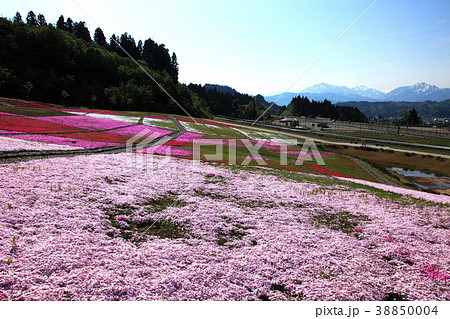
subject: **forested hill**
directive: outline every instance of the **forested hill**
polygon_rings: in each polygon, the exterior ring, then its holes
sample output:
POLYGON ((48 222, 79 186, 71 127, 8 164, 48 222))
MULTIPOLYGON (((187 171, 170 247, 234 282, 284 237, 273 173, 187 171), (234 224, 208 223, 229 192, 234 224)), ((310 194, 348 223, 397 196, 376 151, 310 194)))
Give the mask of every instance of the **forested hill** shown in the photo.
POLYGON ((367 122, 368 120, 366 116, 356 107, 348 106, 340 106, 332 104, 329 100, 324 100, 323 102, 310 100, 305 96, 298 96, 293 98, 291 102, 286 108, 282 109, 283 115, 287 115, 319 117, 324 117, 339 120, 349 120, 359 122, 367 122))
POLYGON ((224 93, 229 93, 233 95, 240 94, 240 93, 235 90, 235 89, 225 85, 209 84, 208 83, 204 85, 204 88, 209 91, 212 90, 216 90, 217 92, 224 93))
POLYGON ((387 118, 388 117, 402 117, 406 111, 408 111, 414 108, 417 112, 419 117, 424 119, 443 118, 450 118, 450 99, 439 102, 434 101, 414 102, 348 102, 338 103, 338 105, 343 105, 357 107, 365 114, 369 117, 375 117, 379 116, 387 118))
POLYGON ((176 105, 130 58, 124 57, 125 53, 117 46, 116 41, 126 50, 180 103, 185 106, 192 115, 203 116, 207 113, 206 105, 184 85, 178 83, 178 65, 175 53, 169 54, 169 50, 163 44, 159 44, 150 39, 136 42, 129 34, 125 33, 107 41, 101 29, 95 29, 93 41, 84 22, 75 22, 68 18, 61 16, 55 25, 46 23, 44 15, 36 16, 30 11, 24 23, 19 13, 11 21, 5 18, 0 18, 0 96, 28 99, 39 101, 69 105, 116 109, 151 111, 169 113, 178 113, 182 112, 176 105))
MULTIPOLYGON (((47 23, 43 14, 35 15, 31 10, 24 21, 18 12, 13 19, 0 18, 0 96, 75 106, 83 106, 102 109, 129 110, 181 114, 182 111, 171 98, 128 57, 125 50, 172 96, 194 116, 203 117, 211 115, 223 115, 241 118, 255 119, 271 105, 259 94, 255 97, 240 93, 230 87, 208 84, 204 86, 193 84, 188 86, 178 83, 178 65, 176 53, 170 54, 164 44, 158 44, 150 38, 137 42, 127 31, 120 36, 112 35, 108 41, 102 30, 97 27, 92 36, 84 21, 76 22, 61 15, 55 24, 47 23)), ((358 110, 352 107, 336 107, 328 102, 311 102, 295 98, 287 110, 276 105, 270 108, 263 119, 270 120, 270 114, 279 116, 282 112, 310 116, 320 115, 330 117, 334 114, 339 117, 356 121, 363 118, 358 110)))
POLYGON ((252 104, 253 111, 251 112, 245 111, 253 100, 253 98, 247 94, 240 93, 231 88, 227 89, 222 89, 226 86, 222 86, 206 84, 204 86, 190 83, 188 87, 193 92, 206 101, 212 114, 223 115, 235 117, 256 118, 257 114, 257 108, 252 104))

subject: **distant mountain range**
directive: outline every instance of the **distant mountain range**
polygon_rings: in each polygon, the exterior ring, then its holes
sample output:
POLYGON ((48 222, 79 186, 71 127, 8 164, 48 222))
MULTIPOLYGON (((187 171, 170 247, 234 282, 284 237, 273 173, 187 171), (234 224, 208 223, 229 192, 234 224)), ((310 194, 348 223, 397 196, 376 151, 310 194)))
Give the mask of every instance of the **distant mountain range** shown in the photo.
MULTIPOLYGON (((274 115, 278 115, 281 107, 280 105, 287 105, 291 102, 292 98, 299 95, 306 96, 311 100, 322 101, 326 98, 336 105, 356 107, 365 114, 369 118, 380 116, 387 118, 392 117, 399 117, 403 116, 404 112, 415 108, 419 115, 422 119, 445 118, 450 118, 450 89, 441 89, 436 86, 432 86, 425 83, 420 83, 410 86, 397 88, 388 93, 384 93, 380 91, 362 86, 351 88, 343 86, 336 86, 324 83, 322 83, 309 87, 298 93, 286 93, 275 105, 270 108, 270 113, 274 115)), ((206 90, 215 90, 221 93, 230 94, 238 98, 241 94, 233 88, 225 85, 209 84, 203 85, 206 90)), ((261 110, 267 109, 277 97, 281 95, 281 94, 264 97, 260 95, 253 96, 261 110)))
POLYGON ((345 86, 338 86, 325 83, 321 83, 307 88, 297 93, 288 92, 281 96, 282 94, 263 96, 269 102, 273 102, 280 98, 277 102, 278 105, 288 105, 291 101, 293 97, 301 95, 306 96, 311 100, 322 101, 326 99, 334 103, 352 101, 366 101, 371 102, 394 101, 422 102, 427 100, 439 102, 450 98, 450 88, 440 88, 436 86, 425 83, 419 83, 409 86, 400 87, 386 93, 364 86, 360 86, 353 88, 349 88, 345 86))
POLYGON ((386 102, 350 101, 338 103, 336 105, 356 107, 365 114, 368 118, 379 117, 389 118, 392 117, 402 117, 408 111, 414 108, 422 119, 426 119, 431 120, 435 118, 450 118, 450 98, 441 102, 431 101, 430 100, 422 102, 396 102, 392 101, 386 102))

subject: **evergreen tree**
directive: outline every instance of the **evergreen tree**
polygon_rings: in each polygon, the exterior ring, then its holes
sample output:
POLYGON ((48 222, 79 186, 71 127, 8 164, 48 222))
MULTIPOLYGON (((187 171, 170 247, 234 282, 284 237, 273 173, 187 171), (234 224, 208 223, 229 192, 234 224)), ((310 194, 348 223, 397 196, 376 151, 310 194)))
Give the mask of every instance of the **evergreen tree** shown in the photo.
POLYGON ((46 20, 43 14, 39 14, 37 18, 37 22, 39 27, 41 27, 47 25, 46 20))
POLYGON ((66 23, 65 22, 64 17, 65 16, 61 15, 58 20, 56 24, 57 29, 58 29, 62 30, 67 31, 66 23))
POLYGON ((142 57, 147 64, 149 68, 155 70, 156 68, 156 52, 158 45, 150 38, 144 42, 142 57))
POLYGON ((66 22, 65 25, 66 30, 71 33, 74 33, 74 29, 73 20, 69 17, 68 17, 66 22))
POLYGON ((75 22, 74 25, 74 32, 75 36, 88 42, 92 42, 91 41, 90 33, 84 21, 79 21, 81 22, 75 22))
POLYGON ((156 69, 157 71, 161 71, 166 70, 170 75, 171 65, 171 58, 169 52, 169 51, 165 46, 164 44, 159 44, 156 53, 156 69))
POLYGON ((143 44, 142 40, 139 40, 138 43, 137 48, 139 52, 140 57, 142 58, 143 56, 143 44))
POLYGON ((107 47, 108 44, 107 44, 105 36, 102 30, 99 27, 95 30, 94 35, 94 41, 95 43, 104 47, 107 47))
POLYGON ((29 26, 38 26, 38 24, 36 16, 33 11, 29 11, 29 12, 26 19, 28 27, 29 26))
POLYGON ((116 53, 119 53, 119 51, 122 51, 119 46, 119 39, 114 33, 110 38, 109 47, 111 50, 112 51, 116 53))
POLYGON ((258 110, 257 103, 253 100, 244 108, 243 117, 243 118, 250 119, 256 119, 258 115, 258 110))
POLYGON ((22 22, 23 23, 22 17, 20 13, 18 12, 16 12, 16 14, 13 19, 13 22, 16 23, 22 22))
POLYGON ((406 119, 407 123, 407 124, 411 124, 416 125, 421 123, 421 120, 416 111, 414 107, 413 109, 409 111, 406 119))
POLYGON ((178 77, 179 69, 177 60, 177 56, 176 56, 175 52, 173 52, 171 60, 171 65, 170 72, 171 70, 170 74, 175 81, 176 82, 178 82, 178 77))
POLYGON ((235 99, 232 101, 231 108, 230 116, 237 118, 241 117, 240 110, 239 100, 237 99, 235 99))
POLYGON ((128 56, 124 51, 124 50, 130 54, 133 59, 137 60, 141 58, 140 52, 139 51, 136 45, 136 43, 133 37, 126 32, 120 36, 120 44, 123 49, 118 52, 119 55, 126 57, 128 56))

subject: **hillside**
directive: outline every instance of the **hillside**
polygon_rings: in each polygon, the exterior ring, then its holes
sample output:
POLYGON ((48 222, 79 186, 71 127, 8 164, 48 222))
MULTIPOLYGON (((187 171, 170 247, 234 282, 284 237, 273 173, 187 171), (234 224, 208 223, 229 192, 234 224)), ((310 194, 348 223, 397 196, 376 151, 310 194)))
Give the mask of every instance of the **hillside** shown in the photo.
POLYGON ((376 183, 376 177, 350 158, 331 152, 307 151, 282 134, 208 120, 163 114, 71 108, 0 97, 0 200, 3 204, 0 225, 0 260, 0 300, 310 300, 323 299, 346 300, 387 300, 450 299, 447 288, 449 268, 444 257, 449 255, 448 205, 450 197, 376 183), (225 150, 221 159, 207 159, 217 151, 207 143, 215 140, 225 150), (203 144, 199 163, 194 163, 194 142, 203 144), (260 145, 257 157, 247 149, 249 140, 260 145), (153 137, 147 142, 137 139, 131 149, 127 147, 131 137, 153 137), (355 283, 354 276, 359 276, 363 279, 355 283), (316 159, 320 154, 323 164, 316 159))
POLYGON ((362 111, 366 116, 371 117, 381 116, 384 117, 402 117, 405 111, 408 111, 414 108, 422 119, 445 118, 450 118, 450 99, 439 102, 432 101, 418 102, 354 102, 356 101, 339 103, 336 105, 356 107, 362 111))
POLYGON ((283 115, 288 116, 294 115, 294 116, 317 117, 323 117, 346 121, 367 122, 367 118, 357 107, 349 106, 341 106, 332 104, 329 100, 324 100, 323 102, 311 100, 311 102, 307 97, 299 96, 298 97, 294 97, 285 110, 284 109, 283 115))
MULTIPOLYGON (((34 100, 67 105, 96 107, 98 108, 178 113, 183 111, 130 59, 119 55, 111 46, 107 47, 94 43, 88 39, 79 38, 75 34, 51 25, 31 26, 21 22, 13 22, 1 17, 0 22, 0 90, 0 96, 19 98, 28 98, 34 100)), ((170 58, 163 45, 158 45, 149 39, 144 46, 148 44, 150 56, 139 61, 144 69, 193 115, 204 116, 206 112, 199 100, 185 85, 179 84, 174 74, 170 75, 163 67, 167 64, 162 57, 170 58), (156 60, 153 59, 151 53, 161 47, 166 54, 153 53, 156 60), (157 63, 151 66, 147 63, 157 63)), ((128 42, 134 43, 134 39, 126 34, 122 38, 123 45, 128 42)))
POLYGON ((214 90, 215 90, 220 93, 224 93, 226 94, 228 93, 232 95, 236 95, 240 93, 233 88, 225 85, 209 84, 208 83, 204 85, 204 87, 207 91, 214 90))

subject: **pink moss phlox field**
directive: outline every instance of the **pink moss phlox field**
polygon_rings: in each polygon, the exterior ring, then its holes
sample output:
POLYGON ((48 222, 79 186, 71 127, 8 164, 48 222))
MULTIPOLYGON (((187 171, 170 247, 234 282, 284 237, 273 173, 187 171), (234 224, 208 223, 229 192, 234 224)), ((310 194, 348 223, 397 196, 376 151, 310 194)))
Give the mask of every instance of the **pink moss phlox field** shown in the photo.
POLYGON ((262 156, 240 156, 244 159, 248 157, 249 158, 251 159, 249 160, 257 160, 270 161, 268 162, 272 161, 271 159, 260 157, 262 156))
POLYGON ((448 279, 450 279, 450 276, 448 275, 443 274, 438 271, 434 265, 426 265, 421 268, 421 270, 424 274, 430 278, 435 279, 439 279, 444 281, 448 279))
POLYGON ((370 186, 376 188, 395 193, 401 194, 406 196, 408 195, 426 200, 439 202, 441 203, 450 204, 450 196, 433 194, 421 191, 414 190, 397 187, 379 183, 367 181, 344 177, 335 177, 341 180, 347 180, 345 181, 355 182, 359 184, 370 186))
POLYGON ((109 119, 95 118, 86 116, 76 115, 70 116, 61 116, 41 117, 36 119, 59 124, 90 130, 106 130, 113 129, 121 127, 129 126, 130 123, 111 120, 109 119))
POLYGON ((429 197, 435 203, 416 204, 383 198, 370 191, 331 184, 322 185, 304 180, 296 181, 275 175, 270 171, 253 172, 200 163, 195 165, 190 160, 153 156, 159 167, 150 173, 128 164, 128 154, 115 154, 46 159, 0 165, 0 298, 4 300, 308 300, 383 300, 390 294, 398 294, 409 300, 450 300, 449 275, 450 253, 449 207, 437 205, 441 197, 429 197), (164 225, 172 230, 173 237, 160 235, 164 225), (388 235, 397 241, 386 241, 388 235), (142 230, 133 230, 133 224, 142 230))
POLYGON ((175 141, 182 142, 187 142, 192 143, 194 139, 201 139, 204 135, 205 134, 189 132, 186 132, 184 133, 175 139, 175 141))
POLYGON ((148 136, 154 133, 158 133, 158 136, 161 137, 165 135, 170 134, 172 131, 160 128, 150 126, 142 125, 136 125, 132 126, 121 128, 114 130, 108 131, 108 133, 115 134, 123 136, 127 136, 131 137, 143 132, 147 132, 145 136, 148 136))
POLYGON ((289 146, 287 151, 282 151, 281 145, 286 147, 286 144, 271 142, 269 143, 265 142, 263 146, 265 148, 271 151, 284 154, 291 154, 302 155, 317 156, 319 155, 325 158, 334 157, 335 157, 335 155, 330 153, 323 152, 317 153, 307 152, 295 151, 289 150, 289 146))
POLYGON ((192 157, 193 153, 192 151, 181 149, 175 148, 170 145, 157 145, 159 146, 154 146, 140 150, 135 151, 138 153, 143 153, 161 155, 179 156, 184 157, 192 157))

